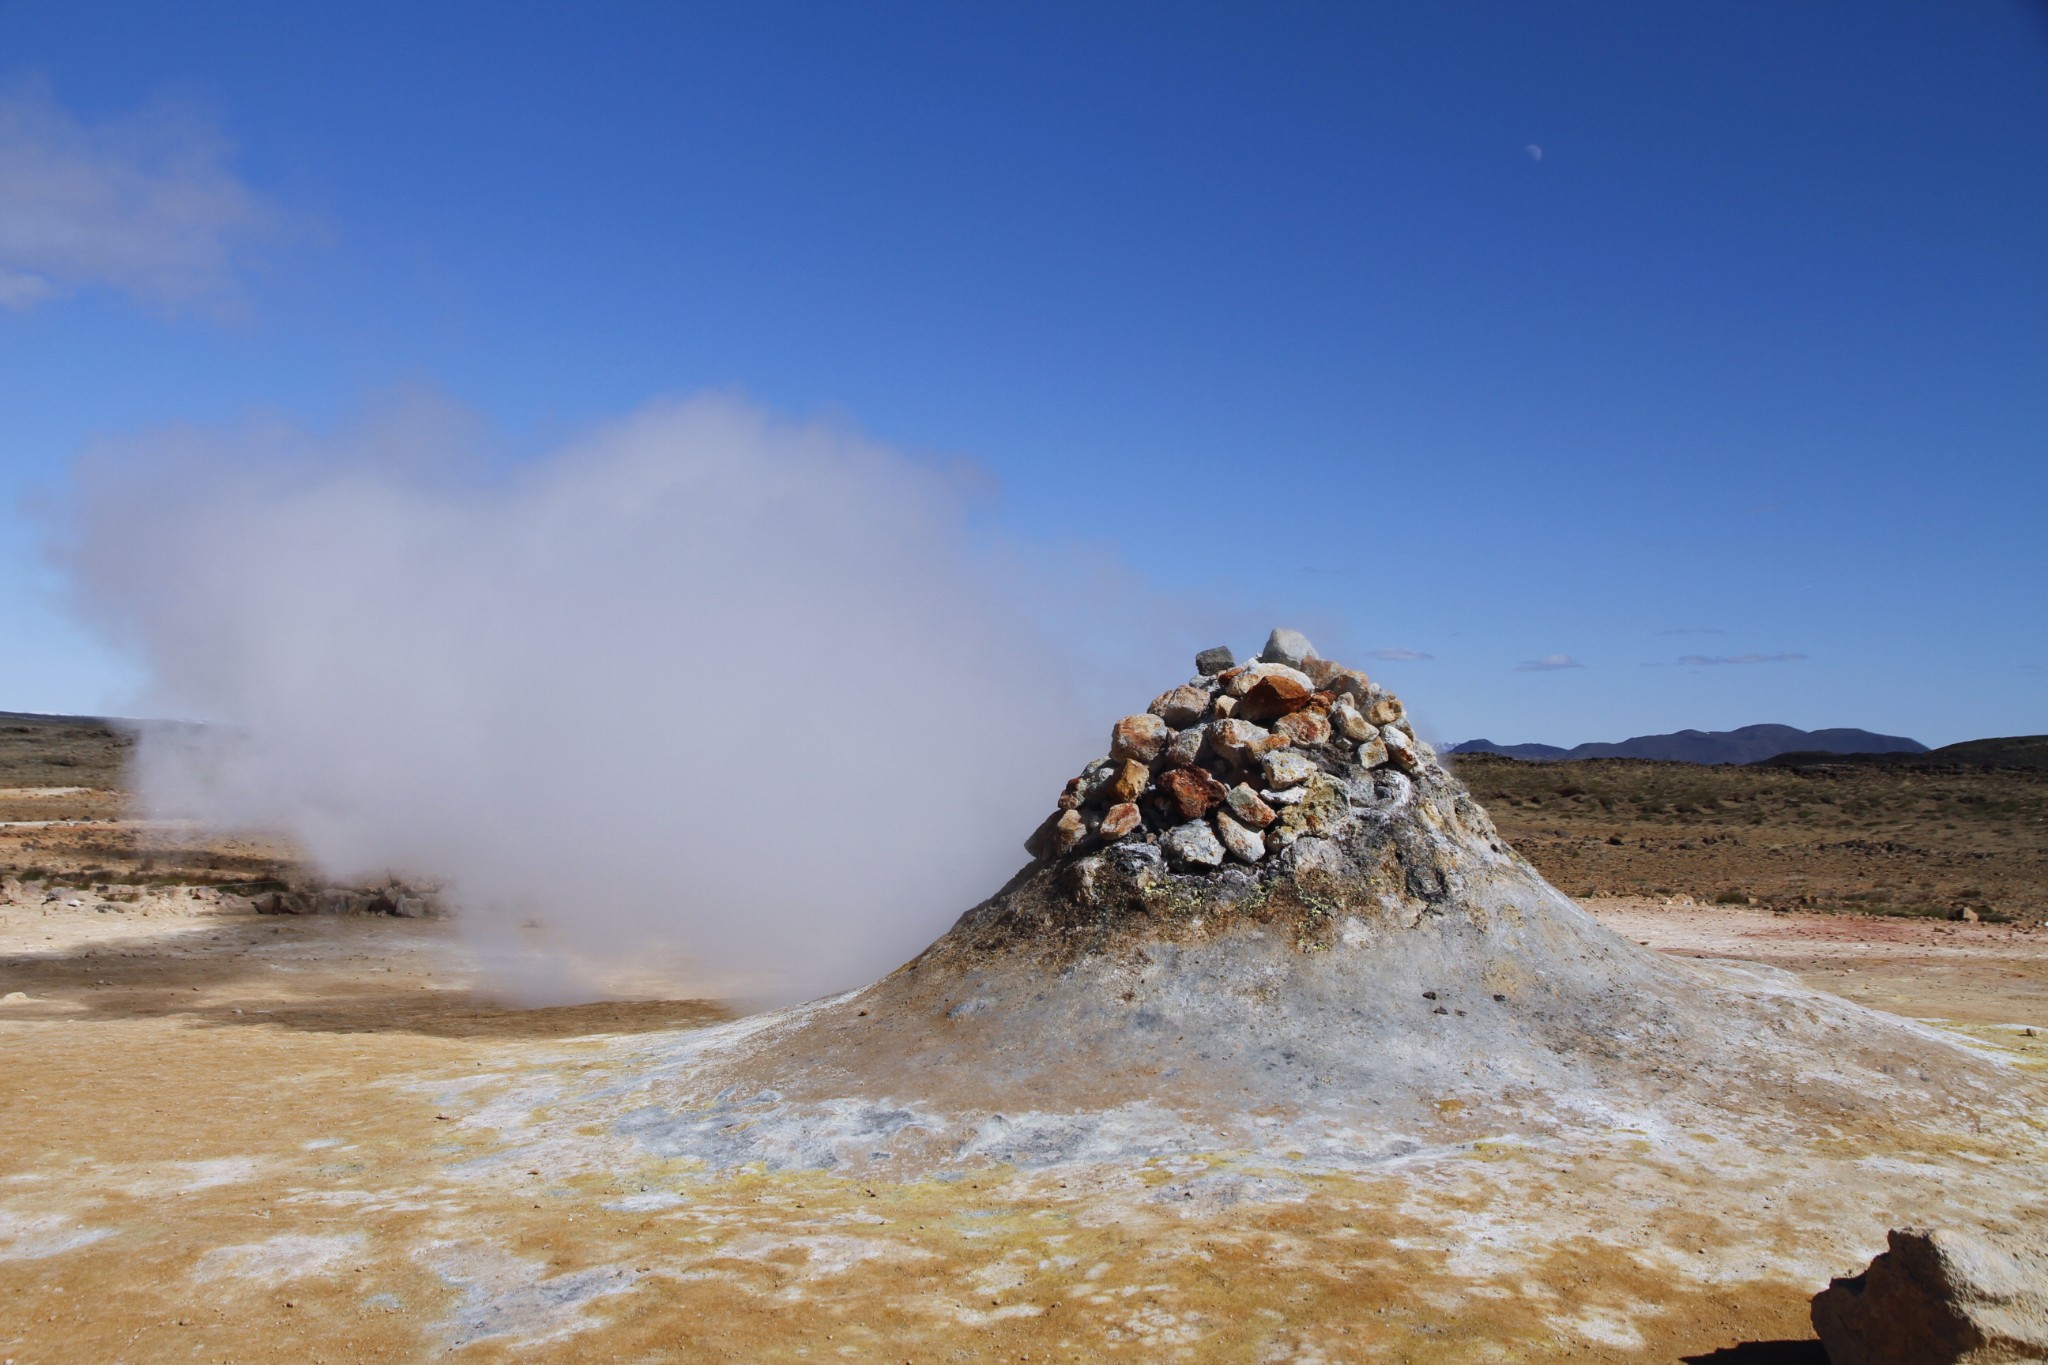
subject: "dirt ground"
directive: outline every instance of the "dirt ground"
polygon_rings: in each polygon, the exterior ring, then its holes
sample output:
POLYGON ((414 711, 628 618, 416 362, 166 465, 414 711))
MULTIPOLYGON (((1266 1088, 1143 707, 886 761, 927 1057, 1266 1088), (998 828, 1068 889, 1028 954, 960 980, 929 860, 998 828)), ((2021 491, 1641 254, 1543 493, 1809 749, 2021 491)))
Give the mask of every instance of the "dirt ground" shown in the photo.
MULTIPOLYGON (((480 992, 475 962, 445 921, 273 918, 233 912, 204 890, 148 891, 127 904, 74 895, 0 907, 0 1360, 16 1362, 470 1360, 1682 1360, 1819 1362, 1804 1305, 1826 1274, 1850 1271, 1895 1220, 1956 1201, 1955 1163, 2015 1160, 2001 1151, 1876 1154, 1868 1187, 1799 1170, 1716 1169, 1704 1137, 1684 1151, 1632 1131, 1564 1150, 1497 1145, 1370 1176, 1265 1171, 1221 1160, 1086 1177, 1004 1170, 895 1185, 759 1169, 707 1180, 650 1159, 633 1168, 581 1160, 533 1126, 551 1096, 642 1064, 648 1040, 723 1017, 678 981, 660 998, 538 1010, 503 1009, 480 992)), ((2048 1001, 2048 934, 2008 927, 1614 901, 1591 907, 1618 930, 1674 953, 1749 956, 1876 1006, 1939 1018, 2030 1065, 2046 1066, 2048 1001)))
MULTIPOLYGON (((717 987, 662 961, 637 962, 606 1003, 521 1010, 491 995, 476 952, 446 920, 256 916, 237 895, 299 875, 288 848, 132 820, 119 784, 126 743, 104 727, 18 719, 0 734, 0 1199, 0 1362, 551 1360, 1700 1361, 1821 1365, 1805 1304, 1829 1276, 1861 1268, 1891 1226, 1922 1219, 2038 1217, 2048 1132, 1840 1152, 1811 1132, 1744 1140, 1616 1125, 1561 1144, 1505 1140, 1444 1144, 1363 1174, 1220 1153, 1117 1171, 987 1169, 895 1184, 757 1167, 716 1174, 652 1156, 594 1159, 606 1135, 581 1123, 576 1101, 660 1066, 667 1040, 730 1016, 717 987)), ((2048 874, 2037 790, 2026 777, 1826 778, 1620 770, 1591 785, 1553 765, 1460 765, 1513 841, 1565 889, 1653 892, 1584 902, 1618 932, 1676 955, 1750 958, 1872 1007, 1928 1020, 2028 1073, 2048 1073, 2048 931, 2018 925, 1682 903, 1716 898, 1950 912, 1951 891, 2024 921, 2048 874), (1922 881, 1901 848, 1932 849, 1938 874, 1922 881)))

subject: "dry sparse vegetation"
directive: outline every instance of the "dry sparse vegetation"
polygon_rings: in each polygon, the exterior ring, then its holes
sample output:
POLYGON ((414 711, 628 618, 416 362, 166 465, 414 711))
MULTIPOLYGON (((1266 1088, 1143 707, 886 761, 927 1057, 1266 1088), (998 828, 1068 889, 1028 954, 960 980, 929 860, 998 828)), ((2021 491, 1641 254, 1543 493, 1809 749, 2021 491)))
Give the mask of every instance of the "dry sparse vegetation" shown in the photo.
POLYGON ((2040 922, 2048 913, 2048 770, 1847 764, 1802 767, 1718 766, 1626 760, 1537 763, 1479 754, 1457 756, 1455 769, 1514 845, 1557 885, 1571 894, 1688 896, 1704 901, 1949 917, 1967 908, 1984 919, 2040 922))

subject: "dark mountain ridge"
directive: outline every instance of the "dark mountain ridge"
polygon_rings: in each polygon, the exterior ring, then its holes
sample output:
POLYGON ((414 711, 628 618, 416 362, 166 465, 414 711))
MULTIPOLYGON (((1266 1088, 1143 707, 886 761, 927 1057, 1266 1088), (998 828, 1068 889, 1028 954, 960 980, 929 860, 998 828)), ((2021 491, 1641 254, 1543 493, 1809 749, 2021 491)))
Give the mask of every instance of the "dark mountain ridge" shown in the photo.
POLYGON ((1544 744, 1499 745, 1482 738, 1451 746, 1451 753, 1490 753, 1532 761, 1571 761, 1595 758, 1627 758, 1712 764, 1747 764, 1790 753, 1861 754, 1918 754, 1927 752, 1927 746, 1907 737, 1882 735, 1856 728, 1832 728, 1808 732, 1787 725, 1761 724, 1715 732, 1691 729, 1665 734, 1638 736, 1619 742, 1588 742, 1568 749, 1544 744))

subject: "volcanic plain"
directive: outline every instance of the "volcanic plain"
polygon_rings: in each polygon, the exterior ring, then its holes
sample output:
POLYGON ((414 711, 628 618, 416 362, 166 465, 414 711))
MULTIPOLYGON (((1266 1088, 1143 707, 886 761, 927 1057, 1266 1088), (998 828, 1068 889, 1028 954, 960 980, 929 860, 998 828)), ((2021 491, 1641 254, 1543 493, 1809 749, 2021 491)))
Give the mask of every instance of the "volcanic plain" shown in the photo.
MULTIPOLYGON (((2003 1121, 1963 1135, 1832 1136, 1819 1109, 1748 1131, 1668 1130, 1597 1116, 1564 1139, 1490 1132, 1468 1098, 1445 1095, 1440 1129, 1366 1167, 1333 1165, 1303 1151, 1206 1151, 1118 1163, 988 1163, 906 1173, 730 1166, 606 1144, 603 1108, 673 1061, 678 1039, 749 1027, 712 983, 644 962, 602 1003, 524 1010, 499 1001, 449 920, 257 915, 255 896, 306 877, 286 848, 135 821, 120 783, 126 737, 101 725, 16 718, 0 733, 0 1357, 13 1361, 216 1360, 1546 1360, 1820 1362, 1805 1304, 1829 1277, 1856 1270, 1904 1222, 2039 1218, 2048 1133, 2003 1121)), ((2048 933, 2040 929, 2048 787, 2027 773, 1718 769, 1608 761, 1542 765, 1464 758, 1455 768, 1518 852, 1622 937, 1677 959, 1754 964, 1950 1039, 2027 1087, 2048 1076, 2048 933)))

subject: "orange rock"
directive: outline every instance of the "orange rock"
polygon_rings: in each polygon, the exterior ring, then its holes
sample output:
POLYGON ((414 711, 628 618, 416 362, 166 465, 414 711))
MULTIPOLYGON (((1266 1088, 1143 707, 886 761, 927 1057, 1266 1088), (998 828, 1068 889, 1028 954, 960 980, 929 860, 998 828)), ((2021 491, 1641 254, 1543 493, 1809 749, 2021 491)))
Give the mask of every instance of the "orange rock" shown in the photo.
POLYGON ((1130 801, 1112 806, 1104 815, 1097 832, 1105 842, 1113 842, 1126 836, 1138 828, 1141 823, 1141 814, 1138 806, 1130 801))
POLYGON ((1267 722, 1303 709, 1307 705, 1312 689, 1304 682, 1276 671, 1259 680, 1241 699, 1232 715, 1255 722, 1267 722))
POLYGON ((1332 733, 1330 724, 1324 715, 1313 709, 1306 708, 1281 717, 1273 725, 1274 733, 1286 736, 1296 746, 1317 746, 1329 743, 1332 733))
POLYGON ((1054 823, 1052 841, 1055 855, 1063 855, 1078 845, 1088 832, 1085 820, 1078 811, 1069 810, 1061 813, 1054 823))
POLYGON ((1120 803, 1134 802, 1150 782, 1150 773, 1146 764, 1133 760, 1124 760, 1118 765, 1109 785, 1109 792, 1113 800, 1120 803))
POLYGON ((1224 801, 1228 793, 1223 785, 1207 773, 1195 768, 1176 768, 1159 777, 1159 785, 1183 820, 1195 820, 1204 817, 1224 801))
POLYGON ((1149 763, 1158 756, 1172 737, 1172 730, 1160 717, 1148 713, 1124 717, 1112 728, 1111 757, 1116 760, 1135 760, 1142 763, 1149 763))
POLYGON ((1370 703, 1365 712, 1366 718, 1373 725, 1383 727, 1399 722, 1404 717, 1404 707, 1397 697, 1384 696, 1370 703))

